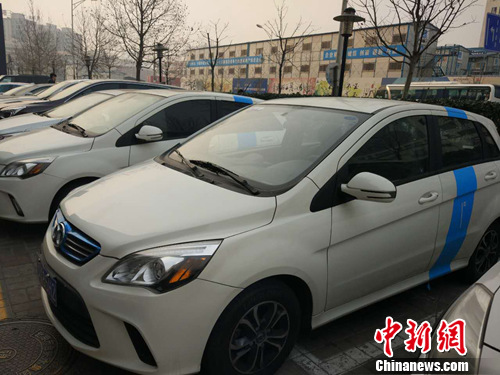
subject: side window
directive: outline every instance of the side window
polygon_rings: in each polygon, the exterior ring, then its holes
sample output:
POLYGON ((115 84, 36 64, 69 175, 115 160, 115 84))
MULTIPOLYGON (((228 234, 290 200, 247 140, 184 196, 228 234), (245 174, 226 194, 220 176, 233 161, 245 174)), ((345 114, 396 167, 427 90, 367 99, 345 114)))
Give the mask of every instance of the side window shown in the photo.
POLYGON ((344 181, 348 181, 355 175, 361 172, 370 172, 385 177, 397 185, 411 179, 415 179, 429 171, 429 147, 426 116, 413 116, 397 120, 387 125, 379 131, 359 149, 353 157, 347 162, 344 181))
POLYGON ((155 87, 151 85, 146 85, 134 83, 121 83, 120 86, 121 89, 135 89, 139 90, 152 89, 158 89, 158 87, 155 87))
POLYGON ((211 123, 211 100, 192 100, 174 104, 167 107, 146 120, 144 124, 155 126, 163 130, 164 134, 164 139, 175 139, 187 137, 211 123))
POLYGON ((438 116, 437 121, 441 140, 442 158, 442 168, 454 168, 482 159, 482 149, 481 140, 474 124, 468 120, 450 117, 438 116))
POLYGON ((490 158, 497 158, 500 156, 500 152, 497 145, 488 129, 480 123, 476 123, 477 126, 482 134, 484 142, 483 144, 485 152, 485 157, 489 159, 490 158))
POLYGON ((217 106, 218 110, 217 115, 217 119, 221 118, 231 113, 236 111, 249 105, 250 104, 238 102, 224 101, 217 101, 217 106))
POLYGON ((119 83, 106 83, 102 84, 98 84, 88 88, 80 94, 79 93, 78 97, 82 96, 87 95, 93 92, 105 90, 109 90, 118 89, 119 87, 119 83))

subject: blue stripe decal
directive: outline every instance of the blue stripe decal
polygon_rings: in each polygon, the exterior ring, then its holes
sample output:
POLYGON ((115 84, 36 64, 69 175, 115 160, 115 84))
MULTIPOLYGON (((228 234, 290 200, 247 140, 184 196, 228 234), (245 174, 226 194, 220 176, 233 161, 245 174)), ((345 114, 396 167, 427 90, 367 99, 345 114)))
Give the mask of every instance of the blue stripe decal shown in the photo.
POLYGON ((453 203, 453 208, 451 220, 443 250, 435 263, 429 272, 429 278, 432 279, 451 272, 450 264, 458 253, 465 239, 472 212, 474 200, 474 194, 477 189, 477 182, 475 172, 473 167, 468 167, 454 171, 457 189, 457 195, 453 203))
POLYGON ((462 119, 467 119, 467 115, 466 115, 465 111, 458 109, 450 107, 443 107, 445 108, 447 112, 449 117, 461 118, 462 119))
POLYGON ((238 96, 234 95, 233 97, 235 102, 240 103, 253 104, 253 100, 252 99, 248 97, 238 96))
POLYGON ((257 140, 256 133, 239 133, 238 136, 238 149, 243 149, 255 147, 257 144, 257 140))

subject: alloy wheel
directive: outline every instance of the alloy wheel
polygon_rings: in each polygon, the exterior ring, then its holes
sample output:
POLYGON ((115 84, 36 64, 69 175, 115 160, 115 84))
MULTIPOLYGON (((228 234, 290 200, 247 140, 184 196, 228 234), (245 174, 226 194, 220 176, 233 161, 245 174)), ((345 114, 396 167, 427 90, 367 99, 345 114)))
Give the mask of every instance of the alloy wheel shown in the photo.
POLYGON ((477 249, 477 252, 475 260, 475 266, 476 270, 479 274, 483 274, 495 264, 498 260, 499 240, 498 234, 496 230, 490 230, 484 234, 477 249))

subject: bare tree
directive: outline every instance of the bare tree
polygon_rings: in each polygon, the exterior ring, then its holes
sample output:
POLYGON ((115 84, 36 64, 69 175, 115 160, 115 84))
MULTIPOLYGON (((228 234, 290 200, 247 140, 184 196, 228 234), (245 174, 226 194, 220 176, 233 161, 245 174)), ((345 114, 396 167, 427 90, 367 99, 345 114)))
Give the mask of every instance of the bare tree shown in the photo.
POLYGON ((114 43, 112 42, 106 45, 103 49, 101 55, 101 59, 100 64, 101 68, 105 68, 109 79, 111 77, 111 73, 113 69, 119 66, 119 59, 121 54, 119 50, 115 48, 114 43))
POLYGON ((368 26, 373 27, 373 34, 365 36, 371 39, 375 44, 385 49, 393 60, 398 61, 395 56, 404 57, 404 63, 408 65, 408 69, 402 98, 406 98, 416 69, 419 63, 426 55, 426 51, 444 34, 450 30, 462 27, 473 22, 473 20, 463 22, 456 24, 456 19, 464 14, 479 1, 477 0, 355 0, 354 4, 366 18, 368 26), (394 35, 403 47, 398 49, 393 42, 394 35), (410 23, 410 35, 407 35, 407 29, 404 23, 410 23), (398 24, 393 28, 387 28, 388 24, 398 24), (385 12, 382 8, 382 3, 386 4, 385 12), (409 43, 404 42, 408 36, 409 43))
POLYGON ((75 31, 78 36, 75 40, 75 46, 74 50, 76 55, 76 59, 88 68, 87 69, 89 79, 92 79, 93 73, 99 68, 104 49, 110 44, 109 35, 108 35, 104 26, 104 18, 100 8, 93 8, 95 9, 85 11, 84 9, 78 14, 75 31))
POLYGON ((156 43, 161 43, 174 51, 178 45, 177 41, 182 38, 190 31, 186 26, 187 9, 182 0, 107 0, 106 5, 107 12, 106 25, 108 31, 119 39, 129 57, 135 62, 136 72, 136 79, 140 80, 141 70, 145 63, 150 63, 154 60, 153 49, 156 43))
POLYGON ((278 94, 281 94, 283 73, 284 67, 287 62, 293 64, 295 54, 297 53, 307 34, 311 33, 313 30, 311 23, 306 24, 300 19, 295 26, 289 28, 287 18, 288 8, 285 0, 280 3, 275 3, 277 15, 275 19, 266 21, 263 25, 256 25, 263 29, 269 37, 271 50, 268 56, 269 61, 278 65, 278 76, 279 80, 278 87, 278 94))
POLYGON ((60 61, 58 50, 57 30, 45 24, 40 10, 35 8, 33 0, 27 2, 29 7, 27 17, 21 25, 20 32, 18 37, 19 41, 15 49, 15 60, 19 73, 43 74, 47 74, 49 70, 55 68, 60 61))
POLYGON ((214 22, 212 21, 202 32, 202 37, 206 38, 208 46, 208 63, 210 68, 211 80, 211 91, 215 91, 215 70, 219 60, 220 56, 226 52, 227 48, 223 49, 222 50, 221 45, 226 38, 226 34, 228 27, 228 23, 219 26, 220 20, 214 22))

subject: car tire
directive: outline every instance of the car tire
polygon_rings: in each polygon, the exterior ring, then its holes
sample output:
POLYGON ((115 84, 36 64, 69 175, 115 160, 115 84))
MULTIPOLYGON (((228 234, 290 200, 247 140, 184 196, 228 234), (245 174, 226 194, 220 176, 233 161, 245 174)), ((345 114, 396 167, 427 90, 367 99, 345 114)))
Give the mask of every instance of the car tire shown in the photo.
POLYGON ((466 269, 466 277, 467 281, 472 283, 476 281, 488 271, 491 267, 497 263, 499 257, 500 243, 500 223, 493 223, 486 231, 483 235, 469 261, 468 267, 466 269))
POLYGON ((238 374, 267 375, 274 374, 280 367, 291 352, 299 334, 301 310, 297 297, 287 285, 278 281, 267 281, 255 285, 247 289, 235 298, 222 314, 213 329, 205 350, 202 362, 202 374, 212 375, 217 374, 233 375, 238 374))

